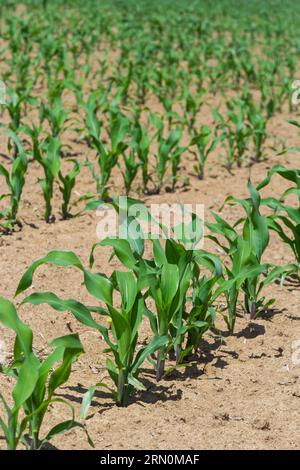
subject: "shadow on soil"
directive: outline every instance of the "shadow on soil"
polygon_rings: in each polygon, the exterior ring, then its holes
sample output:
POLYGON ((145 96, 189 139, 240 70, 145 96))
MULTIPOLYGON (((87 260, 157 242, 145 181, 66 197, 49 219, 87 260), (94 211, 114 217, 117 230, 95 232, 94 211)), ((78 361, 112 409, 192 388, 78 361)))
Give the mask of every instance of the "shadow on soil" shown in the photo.
MULTIPOLYGON (((61 390, 66 391, 62 393, 56 393, 56 396, 63 398, 75 403, 81 404, 83 396, 88 390, 87 388, 83 386, 78 384, 77 386, 69 386, 61 387, 60 391, 61 390), (75 393, 68 393, 73 392, 75 393)), ((110 392, 104 392, 98 389, 94 394, 94 398, 91 403, 90 407, 95 407, 102 408, 102 412, 104 408, 110 408, 115 405, 110 392), (97 398, 102 401, 97 401, 97 398), (104 402, 101 400, 107 400, 104 402)))
POLYGON ((265 327, 262 325, 250 322, 249 325, 237 333, 234 334, 235 337, 238 338, 253 339, 265 334, 265 327))
MULTIPOLYGON (((165 402, 170 400, 175 401, 182 399, 182 390, 174 390, 173 387, 164 385, 159 383, 158 384, 154 383, 154 377, 150 370, 143 370, 143 371, 144 375, 142 381, 147 389, 145 392, 141 392, 134 394, 132 398, 129 400, 128 407, 132 404, 137 403, 141 405, 150 403, 165 402), (147 379, 147 375, 149 378, 151 374, 151 380, 147 379)), ((95 391, 94 398, 91 403, 91 408, 96 407, 101 408, 100 413, 117 405, 113 401, 111 393, 98 390, 95 391), (100 402, 96 399, 102 400, 100 402), (105 402, 102 402, 104 398, 105 402)), ((61 388, 67 392, 55 395, 69 400, 76 403, 81 404, 83 396, 87 391, 87 389, 79 384, 78 386, 71 386, 61 388), (68 392, 75 392, 74 394, 68 392)))
MULTIPOLYGON (((135 393, 129 401, 128 406, 135 404, 142 406, 159 402, 176 401, 181 400, 183 394, 182 390, 174 386, 174 380, 183 382, 188 379, 196 379, 205 374, 204 369, 207 364, 215 361, 213 366, 220 369, 226 367, 227 363, 225 360, 226 354, 236 354, 233 352, 229 352, 216 358, 212 351, 219 348, 222 343, 217 337, 214 343, 211 344, 203 340, 200 345, 201 354, 190 357, 188 362, 176 367, 167 368, 165 376, 161 382, 156 382, 153 369, 143 369, 141 379, 147 390, 135 393), (172 385, 168 385, 171 380, 172 385)), ((98 408, 100 413, 102 413, 116 405, 112 398, 111 392, 97 389, 91 404, 91 408, 98 408)), ((83 396, 87 391, 87 388, 79 384, 76 386, 71 386, 61 387, 62 393, 57 393, 56 396, 67 399, 72 402, 81 404, 83 396)), ((212 381, 218 378, 213 376, 212 381)))
MULTIPOLYGON (((189 357, 187 362, 178 366, 166 368, 165 376, 161 382, 156 382, 154 370, 144 368, 141 375, 141 379, 147 390, 140 392, 136 392, 129 401, 128 406, 135 404, 142 406, 159 402, 176 401, 181 400, 183 393, 181 389, 176 387, 176 382, 183 382, 189 379, 195 380, 206 374, 205 369, 209 363, 213 368, 221 370, 227 367, 229 363, 227 361, 228 357, 236 360, 239 356, 235 350, 228 350, 226 346, 226 340, 231 334, 227 331, 219 331, 219 334, 212 335, 209 341, 202 339, 199 344, 199 353, 189 357), (171 386, 168 382, 172 382, 171 386)), ((95 393, 91 405, 91 412, 88 418, 93 416, 93 411, 103 413, 116 405, 109 391, 98 389, 95 393)), ((62 393, 56 394, 59 397, 81 404, 83 396, 87 391, 87 388, 79 384, 76 386, 67 386, 62 388, 62 393)), ((265 334, 265 326, 251 321, 246 327, 232 335, 237 338, 253 339, 265 334)), ((274 309, 267 312, 262 318, 269 320, 275 315, 284 311, 274 309)), ((215 376, 206 378, 210 380, 221 380, 221 377, 215 376)))
POLYGON ((260 314, 259 318, 264 320, 267 321, 271 321, 273 317, 277 315, 281 315, 287 312, 287 308, 279 309, 273 308, 275 309, 269 309, 264 312, 261 314, 260 314))
MULTIPOLYGON (((293 290, 298 290, 300 286, 300 279, 298 275, 294 273, 286 277, 284 281, 284 287, 290 292, 295 291, 293 290)), ((278 285, 282 284, 281 283, 280 280, 275 280, 274 282, 278 285)))

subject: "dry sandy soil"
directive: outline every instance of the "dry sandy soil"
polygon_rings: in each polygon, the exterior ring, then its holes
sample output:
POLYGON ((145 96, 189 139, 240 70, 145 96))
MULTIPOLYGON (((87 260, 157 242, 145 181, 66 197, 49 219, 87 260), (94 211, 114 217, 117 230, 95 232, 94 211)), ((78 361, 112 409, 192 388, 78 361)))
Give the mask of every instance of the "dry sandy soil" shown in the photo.
MULTIPOLYGON (((248 318, 238 317, 235 333, 229 337, 223 320, 219 320, 220 335, 209 333, 203 337, 198 357, 188 365, 173 372, 157 385, 153 370, 145 363, 141 377, 148 390, 133 397, 127 408, 117 408, 108 392, 98 391, 92 403, 87 423, 88 429, 97 449, 293 449, 299 447, 300 417, 300 367, 292 359, 294 341, 300 340, 299 285, 286 281, 283 287, 274 284, 266 289, 266 294, 276 298, 274 309, 250 324, 248 318)), ((19 232, 0 238, 0 294, 12 299, 21 275, 32 262, 52 249, 73 250, 87 266, 91 245, 97 241, 96 230, 98 218, 93 212, 65 221, 59 220, 60 193, 56 190, 55 211, 57 219, 53 225, 43 222, 43 201, 37 179, 41 174, 40 168, 33 163, 29 171, 20 212, 24 228, 19 232)), ((60 314, 45 306, 22 306, 19 311, 22 318, 33 328, 35 349, 42 357, 48 350, 46 346, 54 337, 72 332, 79 332, 86 352, 74 366, 74 372, 68 385, 60 389, 59 396, 70 399, 78 414, 81 401, 86 388, 105 377, 105 356, 102 352, 105 345, 99 334, 76 322, 71 314, 60 314)), ((219 147, 208 164, 205 181, 199 181, 192 174, 193 161, 190 155, 185 155, 182 162, 181 175, 189 175, 190 185, 184 188, 180 181, 176 192, 146 197, 146 202, 197 202, 205 204, 205 215, 208 220, 210 208, 216 211, 228 194, 244 198, 247 194, 246 182, 250 172, 254 183, 261 181, 267 170, 279 160, 271 149, 267 150, 268 160, 252 167, 235 170, 232 176, 221 166, 219 147)), ((92 302, 81 283, 81 275, 74 269, 47 267, 37 270, 32 291, 52 291, 63 297, 92 302)), ((288 146, 297 145, 297 130, 286 123, 290 116, 286 113, 274 118, 270 125, 270 135, 287 140, 288 146)), ((264 259, 277 265, 293 261, 292 253, 272 234, 270 245, 264 259)), ((52 442, 58 449, 84 449, 89 448, 82 430, 73 430, 52 442)), ((95 269, 108 274, 119 265, 116 260, 109 261, 110 249, 101 248, 97 250, 95 269)), ((79 194, 95 190, 88 169, 84 169, 76 185, 79 194)), ((275 177, 264 194, 279 196, 286 187, 280 178, 275 177)), ((67 409, 56 406, 51 410, 45 430, 67 414, 67 409)), ((90 150, 85 146, 71 141, 72 150, 82 162, 90 150)), ((288 158, 280 157, 282 162, 299 169, 299 154, 293 153, 288 158)), ((7 361, 10 357, 11 334, 0 328, 0 333, 7 347, 7 361)), ((225 208, 224 215, 230 222, 235 221, 239 212, 237 208, 225 208)), ((150 338, 150 329, 145 320, 140 340, 150 338)), ((0 390, 9 390, 10 382, 0 376, 0 390)), ((122 182, 117 171, 113 182, 116 193, 122 182)), ((7 145, 2 141, 1 152, 5 154, 7 145)), ((205 248, 216 250, 207 241, 205 248)), ((0 448, 4 448, 4 441, 0 439, 0 448)), ((271 136, 267 146, 274 144, 271 136)), ((206 120, 205 108, 201 119, 206 120)), ((22 300, 17 297, 16 305, 22 300)))

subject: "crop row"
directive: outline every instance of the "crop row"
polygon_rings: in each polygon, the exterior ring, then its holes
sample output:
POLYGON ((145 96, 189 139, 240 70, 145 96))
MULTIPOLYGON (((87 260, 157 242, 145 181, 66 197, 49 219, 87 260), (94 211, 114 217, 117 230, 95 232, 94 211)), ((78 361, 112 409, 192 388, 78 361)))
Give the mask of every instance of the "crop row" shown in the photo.
MULTIPOLYGON (((194 177, 204 179, 209 164, 222 164, 230 173, 237 167, 250 166, 267 158, 270 148, 280 157, 288 152, 285 141, 271 134, 270 125, 278 113, 296 111, 291 96, 298 71, 300 8, 289 0, 241 2, 200 0, 185 2, 177 0, 91 0, 66 2, 61 0, 2 0, 0 7, 0 104, 1 148, 0 233, 8 234, 22 227, 20 205, 26 182, 35 168, 39 168, 39 186, 44 199, 44 218, 47 223, 55 221, 53 202, 57 188, 61 194, 61 215, 64 220, 75 215, 73 209, 76 185, 84 170, 89 170, 95 189, 82 194, 76 204, 85 203, 85 210, 93 210, 105 203, 119 215, 120 209, 112 184, 118 171, 123 180, 123 188, 117 193, 158 194, 164 190, 175 191, 180 184, 189 185, 187 165, 191 159, 194 177)), ((99 388, 106 388, 118 406, 125 406, 144 389, 143 366, 148 361, 158 382, 170 371, 188 364, 199 351, 200 340, 207 331, 218 332, 217 327, 223 319, 230 335, 235 332, 237 315, 241 310, 253 321, 271 308, 276 300, 266 296, 266 286, 272 283, 283 284, 287 276, 299 282, 300 250, 300 171, 279 164, 272 167, 258 187, 248 180, 249 196, 244 199, 228 198, 223 202, 243 210, 243 216, 231 224, 220 213, 212 212, 212 221, 206 223, 207 237, 217 249, 210 251, 197 248, 197 242, 202 235, 203 222, 195 213, 189 222, 173 227, 173 233, 163 241, 153 237, 145 241, 141 220, 129 216, 123 222, 123 237, 107 238, 91 247, 90 266, 86 268, 77 253, 53 250, 29 266, 18 284, 16 296, 27 294, 18 305, 0 296, 0 324, 14 336, 14 343, 8 346, 13 360, 2 360, 0 371, 9 389, 0 392, 0 427, 8 448, 42 449, 56 436, 75 427, 81 428, 92 447, 87 418, 93 397, 99 388), (83 397, 79 420, 71 403, 59 395, 58 389, 70 380, 73 364, 85 352, 78 332, 52 340, 47 356, 36 352, 32 328, 21 319, 23 304, 29 304, 34 311, 46 304, 57 312, 71 315, 86 328, 95 330, 106 344, 100 360, 105 356, 107 375, 89 388, 83 397), (75 285, 73 297, 65 300, 53 292, 28 292, 40 267, 49 264, 63 270, 69 267, 81 273, 83 284, 75 285), (291 253, 291 263, 278 266, 265 261, 271 235, 276 235, 291 253), (111 250, 120 267, 110 274, 94 272, 94 259, 101 248, 111 250), (45 434, 46 418, 52 407, 63 403, 71 413, 68 420, 59 422, 45 434), (262 196, 274 176, 288 187, 279 198, 262 196), (80 303, 76 297, 83 285, 95 305, 80 303), (146 324, 152 334, 143 342, 142 327, 146 324), (187 235, 197 234, 191 245, 189 236, 176 239, 178 230, 187 235)), ((139 202, 128 198, 129 205, 139 202)), ((296 119, 291 124, 300 127, 296 119)))
MULTIPOLYGON (((45 221, 53 221, 52 200, 56 185, 62 193, 61 216, 69 218, 72 191, 83 166, 87 166, 95 183, 95 191, 85 196, 108 200, 113 170, 119 168, 127 195, 138 180, 140 193, 158 193, 166 186, 172 192, 180 182, 188 185, 188 176, 180 170, 189 155, 193 160, 194 174, 200 179, 204 178, 207 161, 214 152, 229 172, 236 166, 251 165, 264 159, 271 143, 267 125, 274 114, 293 106, 291 101, 292 85, 297 72, 297 53, 299 46, 295 15, 277 8, 278 21, 272 29, 263 14, 257 21, 254 6, 251 13, 256 20, 248 24, 248 15, 237 18, 229 4, 216 6, 207 13, 204 1, 182 9, 178 3, 170 14, 167 2, 149 6, 148 1, 126 4, 88 1, 85 6, 77 2, 65 11, 59 0, 39 6, 31 0, 22 14, 11 14, 15 2, 3 2, 0 26, 1 41, 0 54, 0 79, 5 86, 5 96, 0 96, 3 132, 8 132, 8 161, 1 164, 0 173, 4 178, 4 188, 1 192, 0 224, 4 232, 11 231, 16 224, 22 225, 17 216, 22 191, 32 160, 41 165, 44 176, 39 180, 45 203, 45 221), (89 150, 82 162, 73 153, 74 143, 89 150), (60 21, 63 12, 64 21, 60 21)), ((286 148, 283 141, 276 152, 284 155, 286 148)))

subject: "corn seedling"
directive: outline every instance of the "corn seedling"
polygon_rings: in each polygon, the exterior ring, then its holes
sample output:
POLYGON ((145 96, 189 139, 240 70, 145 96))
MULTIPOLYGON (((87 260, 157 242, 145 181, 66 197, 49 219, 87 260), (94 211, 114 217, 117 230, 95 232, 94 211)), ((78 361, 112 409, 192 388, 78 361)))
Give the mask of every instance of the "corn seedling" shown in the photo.
POLYGON ((77 334, 60 337, 54 340, 48 345, 54 350, 42 362, 33 351, 33 334, 31 329, 20 320, 12 303, 0 297, 0 322, 6 327, 14 331, 16 335, 13 360, 8 367, 0 365, 0 371, 16 382, 12 392, 13 403, 11 407, 1 392, 0 397, 7 415, 7 421, 0 417, 0 424, 9 450, 15 450, 21 441, 28 449, 35 450, 41 449, 56 436, 75 427, 84 427, 79 422, 75 421, 73 408, 70 403, 63 399, 54 397, 56 390, 68 380, 71 373, 72 364, 84 350, 77 334), (45 420, 46 414, 50 407, 56 403, 61 403, 69 407, 71 411, 71 419, 57 424, 47 433, 45 437, 41 437, 41 428, 45 420), (57 363, 58 367, 54 368, 57 363))
POLYGON ((131 189, 133 182, 135 179, 138 172, 138 170, 140 166, 138 162, 136 161, 135 152, 134 148, 130 148, 129 154, 127 156, 125 152, 122 154, 124 165, 125 166, 124 171, 121 170, 124 182, 125 189, 126 195, 128 195, 131 189))
POLYGON ((88 163, 96 183, 98 196, 100 200, 108 197, 108 190, 107 186, 113 169, 118 161, 118 157, 127 150, 127 145, 124 141, 126 135, 128 131, 128 122, 126 118, 119 113, 112 113, 111 116, 109 133, 110 143, 110 150, 106 149, 101 140, 101 134, 102 125, 97 117, 94 109, 89 109, 86 116, 86 125, 92 144, 98 155, 98 163, 100 171, 100 175, 97 174, 94 165, 90 163, 88 163))
POLYGON ((41 135, 43 130, 41 125, 37 125, 33 124, 31 126, 27 125, 22 125, 19 130, 21 134, 22 132, 30 137, 33 157, 38 162, 41 158, 41 135))
POLYGON ((199 179, 202 180, 204 177, 204 168, 208 157, 211 152, 215 149, 219 139, 216 135, 214 135, 213 131, 208 125, 202 125, 199 132, 195 134, 190 143, 191 146, 195 145, 197 148, 197 153, 192 151, 191 152, 197 159, 197 164, 194 165, 194 169, 199 179))
POLYGON ((142 191, 146 194, 148 190, 148 184, 151 179, 148 166, 149 160, 149 155, 150 147, 152 139, 151 140, 146 129, 137 121, 133 130, 133 139, 131 144, 136 151, 142 172, 142 191))
POLYGON ((18 211, 23 189, 25 182, 25 174, 27 170, 28 162, 26 154, 16 134, 11 131, 6 131, 7 135, 13 140, 18 150, 18 156, 12 160, 12 166, 10 171, 0 163, 0 176, 3 176, 7 186, 8 192, 9 193, 0 195, 0 201, 9 198, 9 207, 1 211, 0 212, 0 220, 5 219, 4 223, 0 222, 0 226, 5 231, 9 231, 13 230, 15 224, 21 225, 17 218, 18 211))
POLYGON ((156 171, 155 193, 159 194, 162 188, 169 163, 171 162, 172 166, 172 187, 175 188, 176 179, 181 155, 185 149, 179 146, 182 134, 181 130, 178 128, 171 130, 167 138, 163 137, 164 126, 162 121, 158 118, 153 116, 153 122, 157 129, 158 150, 155 156, 156 160, 155 173, 156 171))
POLYGON ((62 98, 56 98, 52 105, 48 105, 42 104, 40 111, 40 120, 41 124, 46 120, 47 120, 51 128, 52 135, 54 138, 59 137, 67 128, 67 124, 71 121, 68 117, 68 112, 66 111, 61 99, 62 98))
POLYGON ((68 160, 73 164, 73 168, 64 176, 60 170, 58 176, 60 183, 60 190, 62 194, 63 198, 62 208, 61 206, 63 220, 71 216, 69 208, 72 192, 75 185, 76 179, 79 174, 81 169, 81 165, 75 159, 68 160))
MULTIPOLYGON (((144 309, 144 300, 137 282, 131 273, 114 272, 110 279, 100 274, 94 274, 86 270, 73 252, 59 252, 51 252, 44 258, 34 262, 21 279, 17 291, 17 295, 27 289, 32 283, 32 277, 36 269, 42 264, 49 263, 60 266, 75 266, 83 272, 85 285, 90 294, 106 304, 106 309, 95 307, 89 308, 82 304, 73 300, 62 300, 52 293, 39 293, 30 295, 22 302, 36 304, 47 303, 58 311, 70 310, 80 322, 100 331, 108 346, 107 352, 112 352, 115 362, 110 359, 107 360, 107 370, 116 387, 116 391, 112 391, 118 405, 125 405, 134 388, 144 389, 138 378, 141 366, 145 359, 166 342, 166 337, 154 337, 147 346, 137 350, 138 330, 141 322, 144 309), (92 319, 90 311, 95 311, 110 318, 113 338, 111 339, 107 328, 92 319), (115 288, 121 296, 121 308, 115 308, 113 302, 113 292, 115 288)), ((85 407, 89 396, 93 397, 88 394, 85 401, 85 407)))
POLYGON ((195 94, 188 89, 183 92, 184 98, 184 110, 185 122, 187 123, 188 129, 191 132, 196 133, 195 122, 196 124, 196 118, 204 102, 204 98, 206 93, 205 90, 201 89, 195 94))
POLYGON ((227 110, 228 124, 230 127, 230 133, 234 136, 235 154, 235 159, 238 167, 240 167, 245 157, 245 153, 248 148, 248 144, 250 135, 249 126, 246 120, 245 109, 245 104, 243 100, 234 99, 227 102, 228 112, 227 110))
POLYGON ((258 185, 257 189, 259 190, 268 185, 273 175, 277 174, 286 180, 296 185, 287 189, 280 198, 279 200, 271 197, 262 199, 262 204, 267 206, 275 212, 273 214, 268 216, 267 220, 269 228, 277 233, 282 240, 290 246, 298 264, 300 263, 300 191, 300 174, 299 170, 289 169, 276 164, 268 173, 267 177, 258 185), (298 207, 289 206, 284 204, 285 198, 290 195, 294 195, 298 199, 299 205, 298 207))
POLYGON ((255 106, 252 96, 249 93, 246 100, 246 104, 248 108, 248 118, 251 131, 254 148, 254 156, 253 160, 258 163, 263 157, 263 147, 265 142, 267 138, 267 123, 273 113, 274 102, 271 98, 266 106, 265 114, 261 105, 259 106, 255 106))
POLYGON ((159 350, 156 365, 156 374, 157 380, 161 379, 164 373, 166 356, 168 352, 174 351, 177 365, 190 353, 192 349, 196 350, 203 333, 213 325, 215 317, 213 310, 201 303, 196 286, 199 279, 200 270, 199 265, 204 265, 216 273, 217 271, 221 272, 221 265, 217 258, 201 250, 186 250, 183 245, 167 239, 164 252, 158 241, 153 241, 154 263, 156 267, 156 273, 152 275, 153 265, 148 275, 149 287, 148 295, 154 300, 156 308, 156 314, 147 309, 147 314, 153 332, 158 335, 168 335, 169 339, 168 343, 159 350), (193 296, 190 300, 187 291, 193 287, 193 296))
POLYGON ((6 92, 8 96, 8 99, 6 104, 6 108, 8 111, 11 121, 9 126, 12 131, 17 132, 21 124, 22 113, 25 102, 29 99, 27 92, 23 93, 19 93, 9 88, 6 92))
POLYGON ((61 146, 60 141, 58 138, 51 137, 45 141, 41 153, 34 155, 43 168, 45 177, 39 180, 40 185, 42 189, 46 207, 45 208, 44 218, 47 223, 53 222, 54 218, 52 214, 52 202, 54 186, 54 181, 58 178, 60 171, 61 162, 60 158, 60 150, 61 146))
POLYGON ((261 311, 265 310, 274 303, 274 299, 266 300, 265 297, 260 297, 260 293, 264 287, 275 279, 288 272, 295 270, 295 265, 290 265, 279 267, 271 267, 271 265, 261 263, 262 256, 269 242, 269 232, 267 219, 260 214, 260 209, 261 199, 258 192, 249 180, 248 187, 250 195, 249 199, 238 200, 232 197, 227 198, 225 202, 229 202, 241 205, 246 213, 246 217, 238 220, 233 226, 230 225, 216 213, 213 213, 216 223, 208 223, 207 225, 212 233, 223 237, 227 240, 228 246, 224 245, 215 235, 207 235, 219 245, 229 258, 231 262, 230 268, 225 265, 228 280, 238 279, 225 294, 227 299, 227 303, 229 314, 225 319, 230 330, 233 331, 236 317, 236 309, 240 287, 243 292, 245 300, 245 309, 252 319, 257 317, 261 311), (234 229, 242 223, 242 236, 234 229), (262 274, 266 277, 261 279, 262 274))
POLYGON ((112 328, 115 344, 111 351, 114 355, 115 363, 110 359, 107 360, 107 369, 116 387, 115 398, 118 404, 125 405, 133 389, 144 390, 146 389, 138 379, 138 375, 140 367, 144 360, 152 354, 166 342, 166 337, 156 335, 145 348, 141 348, 135 355, 138 337, 138 332, 142 319, 145 307, 143 297, 139 291, 137 282, 131 273, 120 272, 116 271, 113 275, 115 285, 121 296, 121 305, 120 309, 116 309, 111 305, 107 304, 107 306, 111 320, 112 328))

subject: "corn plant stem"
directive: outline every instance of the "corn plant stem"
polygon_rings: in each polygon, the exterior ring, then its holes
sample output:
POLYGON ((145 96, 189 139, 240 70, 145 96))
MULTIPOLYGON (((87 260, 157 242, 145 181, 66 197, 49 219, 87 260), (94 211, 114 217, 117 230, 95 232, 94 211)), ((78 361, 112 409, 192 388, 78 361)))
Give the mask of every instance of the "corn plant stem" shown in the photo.
POLYGON ((176 345, 175 352, 176 361, 176 365, 179 365, 180 363, 181 347, 180 345, 176 345))
POLYGON ((121 370, 119 374, 118 381, 117 393, 118 401, 118 405, 120 406, 124 406, 125 404, 125 397, 127 378, 127 372, 123 370, 121 370))
MULTIPOLYGON (((38 416, 34 415, 30 423, 29 433, 30 441, 31 439, 30 445, 30 449, 32 450, 36 450, 38 449, 39 441, 39 437, 38 439, 39 433, 39 429, 38 416)), ((31 409, 35 411, 35 407, 34 405, 32 397, 31 399, 31 409)))
POLYGON ((162 379, 164 373, 165 367, 165 358, 164 360, 165 354, 165 348, 161 348, 158 352, 157 360, 156 373, 156 380, 159 381, 162 379))

